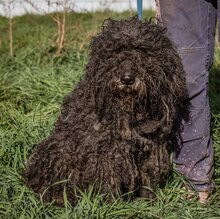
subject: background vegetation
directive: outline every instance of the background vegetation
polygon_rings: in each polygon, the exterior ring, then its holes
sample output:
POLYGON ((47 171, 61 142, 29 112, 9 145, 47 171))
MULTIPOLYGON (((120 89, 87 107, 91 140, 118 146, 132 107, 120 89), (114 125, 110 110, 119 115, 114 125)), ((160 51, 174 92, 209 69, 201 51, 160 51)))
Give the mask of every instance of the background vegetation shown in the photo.
MULTIPOLYGON (((215 54, 215 62, 210 75, 210 94, 212 110, 212 132, 215 151, 215 176, 216 190, 208 203, 204 205, 198 204, 195 196, 191 201, 187 200, 187 194, 182 188, 184 181, 175 171, 171 176, 165 188, 156 190, 156 196, 155 200, 138 199, 128 202, 118 199, 110 202, 102 195, 93 195, 92 189, 87 193, 82 193, 77 206, 73 208, 66 202, 65 208, 58 208, 50 204, 45 205, 35 195, 32 191, 25 186, 20 175, 24 167, 27 156, 39 141, 49 135, 58 114, 64 96, 71 91, 82 75, 87 61, 87 52, 89 41, 99 28, 105 18, 111 17, 119 18, 127 18, 129 13, 116 14, 109 12, 86 14, 67 13, 65 23, 65 39, 61 48, 57 48, 57 38, 59 34, 57 23, 52 19, 58 15, 54 14, 45 16, 27 15, 13 19, 13 46, 9 41, 8 29, 9 25, 8 19, 0 17, 0 215, 0 219, 59 218, 165 218, 204 218, 215 219, 220 218, 220 196, 219 192, 220 184, 220 51, 217 44, 215 54)), ((154 12, 144 12, 144 17, 152 17, 154 12)))

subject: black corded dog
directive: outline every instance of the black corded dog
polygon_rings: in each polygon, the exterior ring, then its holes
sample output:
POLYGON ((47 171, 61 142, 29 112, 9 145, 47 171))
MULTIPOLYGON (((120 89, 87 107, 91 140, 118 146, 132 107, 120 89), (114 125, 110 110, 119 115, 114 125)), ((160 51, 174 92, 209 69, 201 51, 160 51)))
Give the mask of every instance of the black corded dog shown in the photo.
POLYGON ((62 105, 61 113, 50 136, 38 145, 28 160, 24 176, 26 182, 35 192, 43 194, 43 198, 46 202, 54 200, 60 206, 63 202, 63 191, 65 186, 69 202, 75 205, 76 199, 74 193, 75 188, 85 190, 94 183, 100 186, 101 193, 110 193, 115 194, 119 192, 126 193, 134 190, 134 195, 147 197, 151 196, 149 191, 143 188, 145 186, 153 188, 157 185, 163 183, 170 169, 170 162, 167 147, 169 142, 176 138, 172 138, 177 131, 187 95, 185 80, 185 75, 181 61, 172 43, 165 35, 166 29, 148 21, 142 22, 133 17, 129 19, 117 21, 109 19, 104 22, 101 32, 94 37, 90 46, 89 60, 86 69, 86 73, 84 77, 76 87, 65 99, 62 105))

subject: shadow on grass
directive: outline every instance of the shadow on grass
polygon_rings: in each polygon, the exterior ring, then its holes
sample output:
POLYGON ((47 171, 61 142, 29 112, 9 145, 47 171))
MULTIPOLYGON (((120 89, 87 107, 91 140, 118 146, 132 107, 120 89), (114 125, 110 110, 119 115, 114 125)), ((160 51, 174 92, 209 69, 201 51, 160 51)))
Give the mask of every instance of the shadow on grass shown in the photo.
POLYGON ((211 110, 213 114, 219 114, 220 112, 220 66, 216 65, 215 65, 210 72, 209 85, 209 91, 211 107, 211 110))

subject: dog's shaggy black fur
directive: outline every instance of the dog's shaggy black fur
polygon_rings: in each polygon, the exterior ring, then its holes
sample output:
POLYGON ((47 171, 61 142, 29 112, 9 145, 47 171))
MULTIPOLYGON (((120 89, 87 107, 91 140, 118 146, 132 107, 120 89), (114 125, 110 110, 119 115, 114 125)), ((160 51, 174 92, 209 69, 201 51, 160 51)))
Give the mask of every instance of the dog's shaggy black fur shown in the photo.
POLYGON ((70 203, 75 204, 74 187, 84 191, 92 184, 99 185, 102 193, 118 194, 118 190, 123 193, 134 191, 134 195, 149 197, 149 192, 142 187, 153 187, 164 182, 170 168, 169 156, 167 146, 171 139, 171 134, 176 132, 176 125, 180 119, 187 95, 185 83, 185 75, 181 61, 171 42, 165 35, 166 29, 148 21, 142 22, 134 18, 130 19, 118 21, 110 19, 105 21, 99 34, 93 38, 90 47, 89 59, 84 77, 72 92, 65 98, 60 115, 49 138, 38 145, 28 160, 26 169, 23 175, 27 184, 36 192, 42 194, 45 201, 54 201, 61 206, 63 202, 63 191, 65 186, 70 203))

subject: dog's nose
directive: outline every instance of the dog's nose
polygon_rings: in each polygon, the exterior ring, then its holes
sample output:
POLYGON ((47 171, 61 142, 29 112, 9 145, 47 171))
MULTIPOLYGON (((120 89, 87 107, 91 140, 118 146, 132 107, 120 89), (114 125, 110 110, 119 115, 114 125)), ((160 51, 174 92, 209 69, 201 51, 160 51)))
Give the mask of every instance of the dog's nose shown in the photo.
POLYGON ((121 83, 128 85, 132 85, 135 81, 135 76, 130 73, 126 73, 122 75, 120 79, 121 83))

